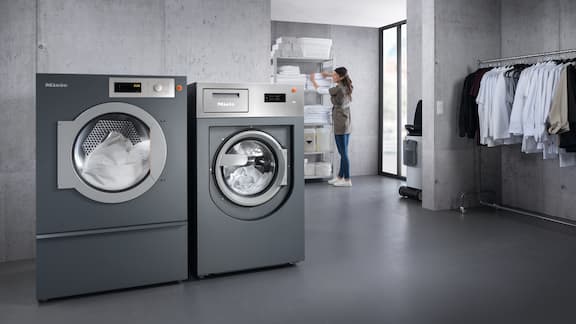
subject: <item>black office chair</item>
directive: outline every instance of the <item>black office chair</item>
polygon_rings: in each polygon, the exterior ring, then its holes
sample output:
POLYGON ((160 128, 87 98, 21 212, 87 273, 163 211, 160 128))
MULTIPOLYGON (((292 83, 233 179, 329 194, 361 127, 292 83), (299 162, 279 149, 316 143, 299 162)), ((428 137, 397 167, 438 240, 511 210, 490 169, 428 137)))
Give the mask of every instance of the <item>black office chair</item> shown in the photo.
POLYGON ((405 128, 408 132, 409 137, 410 136, 422 136, 422 100, 419 100, 417 104, 417 105, 414 116, 413 124, 407 124, 406 123, 405 128))

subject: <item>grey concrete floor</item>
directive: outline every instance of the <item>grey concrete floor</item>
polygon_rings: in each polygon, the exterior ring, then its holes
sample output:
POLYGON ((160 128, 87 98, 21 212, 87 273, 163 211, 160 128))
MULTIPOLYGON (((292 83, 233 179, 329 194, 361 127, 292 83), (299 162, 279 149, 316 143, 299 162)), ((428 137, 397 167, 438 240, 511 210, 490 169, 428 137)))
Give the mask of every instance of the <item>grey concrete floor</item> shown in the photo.
POLYGON ((8 263, 0 266, 0 323, 191 323, 195 324, 222 323, 397 323, 401 324, 422 323, 575 323, 576 315, 571 311, 576 300, 576 234, 571 229, 487 209, 475 210, 463 215, 456 212, 432 212, 422 210, 416 202, 397 198, 398 181, 379 177, 360 177, 354 179, 354 188, 334 188, 322 183, 307 184, 306 189, 307 235, 307 260, 297 266, 219 277, 210 279, 59 300, 37 305, 34 295, 34 265, 32 261, 8 263))

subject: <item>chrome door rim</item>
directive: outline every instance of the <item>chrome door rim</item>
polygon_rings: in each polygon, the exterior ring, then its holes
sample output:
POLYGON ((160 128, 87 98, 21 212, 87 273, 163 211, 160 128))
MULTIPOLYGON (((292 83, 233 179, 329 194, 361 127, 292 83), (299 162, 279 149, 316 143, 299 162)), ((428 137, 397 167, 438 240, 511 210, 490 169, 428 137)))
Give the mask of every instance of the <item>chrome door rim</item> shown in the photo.
POLYGON ((250 207, 261 205, 271 200, 280 190, 284 181, 283 176, 286 172, 287 166, 287 162, 282 152, 283 148, 274 137, 262 131, 254 130, 249 130, 240 132, 229 138, 225 142, 220 148, 216 156, 214 167, 214 173, 218 188, 225 197, 234 203, 241 206, 250 207), (242 141, 247 139, 257 140, 268 146, 272 151, 276 157, 278 166, 274 180, 264 192, 258 195, 251 197, 239 195, 229 188, 222 174, 222 160, 230 148, 242 141))
POLYGON ((165 167, 167 156, 167 142, 161 127, 154 117, 141 108, 131 104, 120 102, 107 102, 88 108, 72 121, 58 121, 58 176, 58 189, 74 189, 89 199, 104 203, 122 203, 136 198, 147 192, 157 182, 165 167), (73 150, 76 138, 85 125, 98 116, 119 113, 135 117, 143 122, 150 130, 150 145, 152 149, 150 159, 150 173, 139 184, 127 190, 119 192, 108 192, 97 189, 86 183, 78 174, 74 162, 73 150))

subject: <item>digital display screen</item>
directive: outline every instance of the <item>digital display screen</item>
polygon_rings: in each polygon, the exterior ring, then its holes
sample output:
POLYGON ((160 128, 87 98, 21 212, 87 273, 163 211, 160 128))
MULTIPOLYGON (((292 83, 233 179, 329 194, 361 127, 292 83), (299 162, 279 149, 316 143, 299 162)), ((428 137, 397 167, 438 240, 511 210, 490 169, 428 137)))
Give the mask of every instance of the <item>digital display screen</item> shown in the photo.
POLYGON ((267 103, 285 103, 286 101, 286 94, 284 93, 266 93, 264 96, 264 101, 267 103))
POLYGON ((115 82, 114 85, 114 92, 119 93, 141 93, 142 91, 142 84, 138 82, 115 82))

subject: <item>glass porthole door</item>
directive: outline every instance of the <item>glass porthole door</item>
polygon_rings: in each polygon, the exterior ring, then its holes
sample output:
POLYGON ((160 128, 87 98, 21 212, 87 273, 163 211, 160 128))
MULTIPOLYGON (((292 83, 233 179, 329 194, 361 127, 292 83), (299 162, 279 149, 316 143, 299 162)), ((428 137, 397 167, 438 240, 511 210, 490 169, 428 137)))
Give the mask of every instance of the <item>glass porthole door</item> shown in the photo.
POLYGON ((269 201, 277 194, 281 187, 287 185, 287 151, 270 135, 260 131, 251 130, 241 132, 227 139, 220 148, 217 153, 215 161, 214 174, 218 188, 227 199, 238 205, 248 207, 262 205, 269 201))
POLYGON ((125 103, 114 102, 101 104, 88 109, 73 121, 61 121, 58 125, 58 189, 75 189, 85 196, 93 200, 106 203, 117 203, 134 199, 150 189, 160 176, 166 162, 166 141, 161 128, 154 118, 141 108, 125 103))
POLYGON ((121 192, 138 185, 143 179, 147 177, 150 170, 150 130, 141 120, 129 115, 117 113, 99 116, 85 126, 80 132, 76 138, 74 146, 74 166, 79 177, 88 184, 97 189, 108 192, 121 192))

